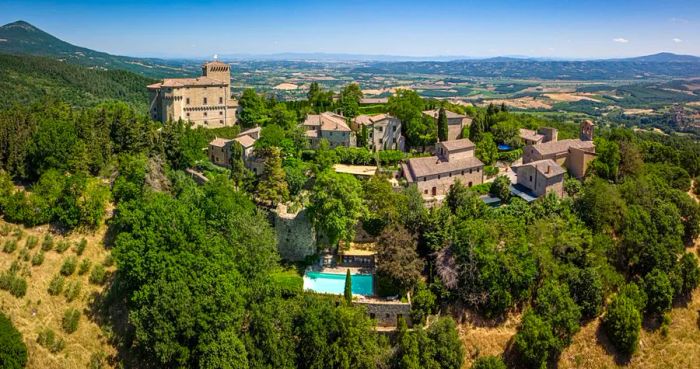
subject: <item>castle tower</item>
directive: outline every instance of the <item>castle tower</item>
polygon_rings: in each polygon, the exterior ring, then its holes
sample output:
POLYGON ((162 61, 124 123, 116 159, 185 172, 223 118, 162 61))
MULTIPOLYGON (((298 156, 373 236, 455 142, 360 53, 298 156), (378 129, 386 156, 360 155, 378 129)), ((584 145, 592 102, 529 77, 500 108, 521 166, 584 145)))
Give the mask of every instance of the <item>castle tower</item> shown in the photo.
POLYGON ((585 141, 593 141, 594 131, 595 124, 590 120, 586 120, 581 123, 580 130, 580 140, 585 141))
POLYGON ((226 83, 227 85, 231 83, 230 82, 231 77, 230 74, 230 65, 222 62, 216 61, 205 63, 202 67, 202 76, 210 78, 226 83))

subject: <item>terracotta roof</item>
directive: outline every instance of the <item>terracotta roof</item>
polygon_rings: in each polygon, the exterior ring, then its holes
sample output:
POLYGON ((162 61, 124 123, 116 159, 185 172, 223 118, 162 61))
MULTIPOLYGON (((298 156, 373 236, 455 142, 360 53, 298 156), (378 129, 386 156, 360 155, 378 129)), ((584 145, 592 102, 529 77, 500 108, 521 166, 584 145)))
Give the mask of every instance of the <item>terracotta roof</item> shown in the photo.
POLYGON ((369 125, 373 125, 373 124, 383 120, 387 119, 392 117, 388 114, 378 114, 373 116, 367 115, 361 115, 357 116, 354 120, 357 124, 369 125))
MULTIPOLYGON (((465 118, 468 116, 463 115, 447 110, 445 110, 446 116, 448 119, 461 118, 465 118)), ((439 110, 437 109, 433 109, 435 110, 431 110, 423 111, 422 113, 435 119, 437 119, 439 114, 439 110)))
POLYGON ((240 136, 237 136, 234 140, 240 143, 244 148, 248 148, 254 145, 256 141, 255 139, 248 135, 244 135, 240 136))
POLYGON ((538 134, 536 131, 527 129, 520 129, 519 136, 523 139, 529 141, 536 141, 536 142, 541 140, 544 139, 544 135, 538 134))
POLYGON ((254 127, 241 132, 236 136, 242 136, 247 135, 252 137, 254 135, 259 135, 259 134, 261 131, 261 127, 254 127))
POLYGON ((164 87, 172 87, 176 88, 179 87, 202 86, 226 86, 226 83, 218 80, 207 77, 198 77, 196 78, 174 78, 164 79, 163 82, 154 84, 148 86, 149 89, 158 89, 164 87))
POLYGON ((474 157, 460 159, 448 161, 444 161, 435 156, 430 157, 426 157, 409 159, 404 167, 404 171, 407 178, 411 183, 416 178, 431 175, 435 175, 480 167, 484 165, 478 158, 474 157))
POLYGON ((440 144, 444 146, 449 152, 467 150, 475 148, 475 144, 467 138, 456 140, 441 142, 440 144))
POLYGON ((209 145, 212 146, 219 147, 223 147, 228 143, 232 141, 233 140, 221 138, 216 138, 210 142, 209 145))
POLYGON ((559 165, 551 159, 545 159, 524 164, 519 167, 532 166, 540 173, 544 176, 548 178, 554 177, 565 173, 565 170, 559 165))
POLYGON ((567 140, 554 141, 533 145, 531 147, 543 156, 547 155, 567 152, 569 148, 590 149, 595 147, 593 141, 583 141, 579 139, 565 139, 567 140))
POLYGON ((320 126, 322 131, 342 131, 349 132, 351 131, 350 127, 346 124, 344 117, 337 114, 328 112, 325 112, 318 115, 308 115, 303 125, 308 126, 314 126, 316 127, 320 126))

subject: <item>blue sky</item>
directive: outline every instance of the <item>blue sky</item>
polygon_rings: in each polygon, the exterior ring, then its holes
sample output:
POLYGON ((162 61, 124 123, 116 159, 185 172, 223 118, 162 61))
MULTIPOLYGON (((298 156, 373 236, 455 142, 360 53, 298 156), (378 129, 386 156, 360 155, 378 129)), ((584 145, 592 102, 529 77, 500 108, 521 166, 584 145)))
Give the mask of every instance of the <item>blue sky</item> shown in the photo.
POLYGON ((116 54, 144 56, 189 56, 206 57, 216 54, 264 54, 286 52, 354 53, 417 56, 453 55, 479 57, 505 55, 523 55, 544 57, 593 58, 636 56, 664 51, 700 55, 700 0, 639 0, 635 1, 567 0, 517 1, 511 0, 453 1, 434 0, 374 1, 270 1, 266 0, 190 1, 82 1, 0 0, 0 24, 22 19, 70 43, 116 54))

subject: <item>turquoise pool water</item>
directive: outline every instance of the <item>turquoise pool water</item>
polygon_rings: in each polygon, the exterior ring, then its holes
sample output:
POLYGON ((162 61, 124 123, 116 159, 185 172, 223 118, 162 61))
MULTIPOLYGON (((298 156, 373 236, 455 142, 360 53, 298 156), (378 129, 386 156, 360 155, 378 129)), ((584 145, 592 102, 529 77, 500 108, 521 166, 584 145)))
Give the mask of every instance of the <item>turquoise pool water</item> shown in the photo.
MULTIPOLYGON (((336 274, 316 272, 307 272, 304 276, 303 286, 304 290, 310 290, 315 292, 342 295, 344 291, 346 274, 336 274)), ((353 274, 351 278, 352 284, 352 293, 358 295, 369 296, 373 296, 373 275, 369 274, 353 274)))

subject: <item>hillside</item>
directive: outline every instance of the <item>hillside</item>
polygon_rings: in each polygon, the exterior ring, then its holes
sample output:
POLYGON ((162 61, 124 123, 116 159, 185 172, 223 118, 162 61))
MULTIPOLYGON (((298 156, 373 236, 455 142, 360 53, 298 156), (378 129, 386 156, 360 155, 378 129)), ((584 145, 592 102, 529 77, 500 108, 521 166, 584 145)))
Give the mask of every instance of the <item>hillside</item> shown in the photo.
POLYGON ((17 103, 28 103, 44 97, 59 98, 73 105, 80 106, 89 106, 104 100, 115 99, 124 101, 141 111, 147 110, 148 96, 145 86, 154 80, 130 72, 119 70, 97 70, 70 64, 43 57, 30 56, 0 55, 0 108, 5 108, 17 103))
POLYGON ((57 38, 24 21, 17 21, 0 27, 0 53, 19 55, 29 55, 44 56, 54 58, 71 63, 108 70, 125 70, 151 77, 163 77, 187 75, 196 73, 196 63, 181 61, 144 58, 136 58, 113 55, 73 45, 57 38))

